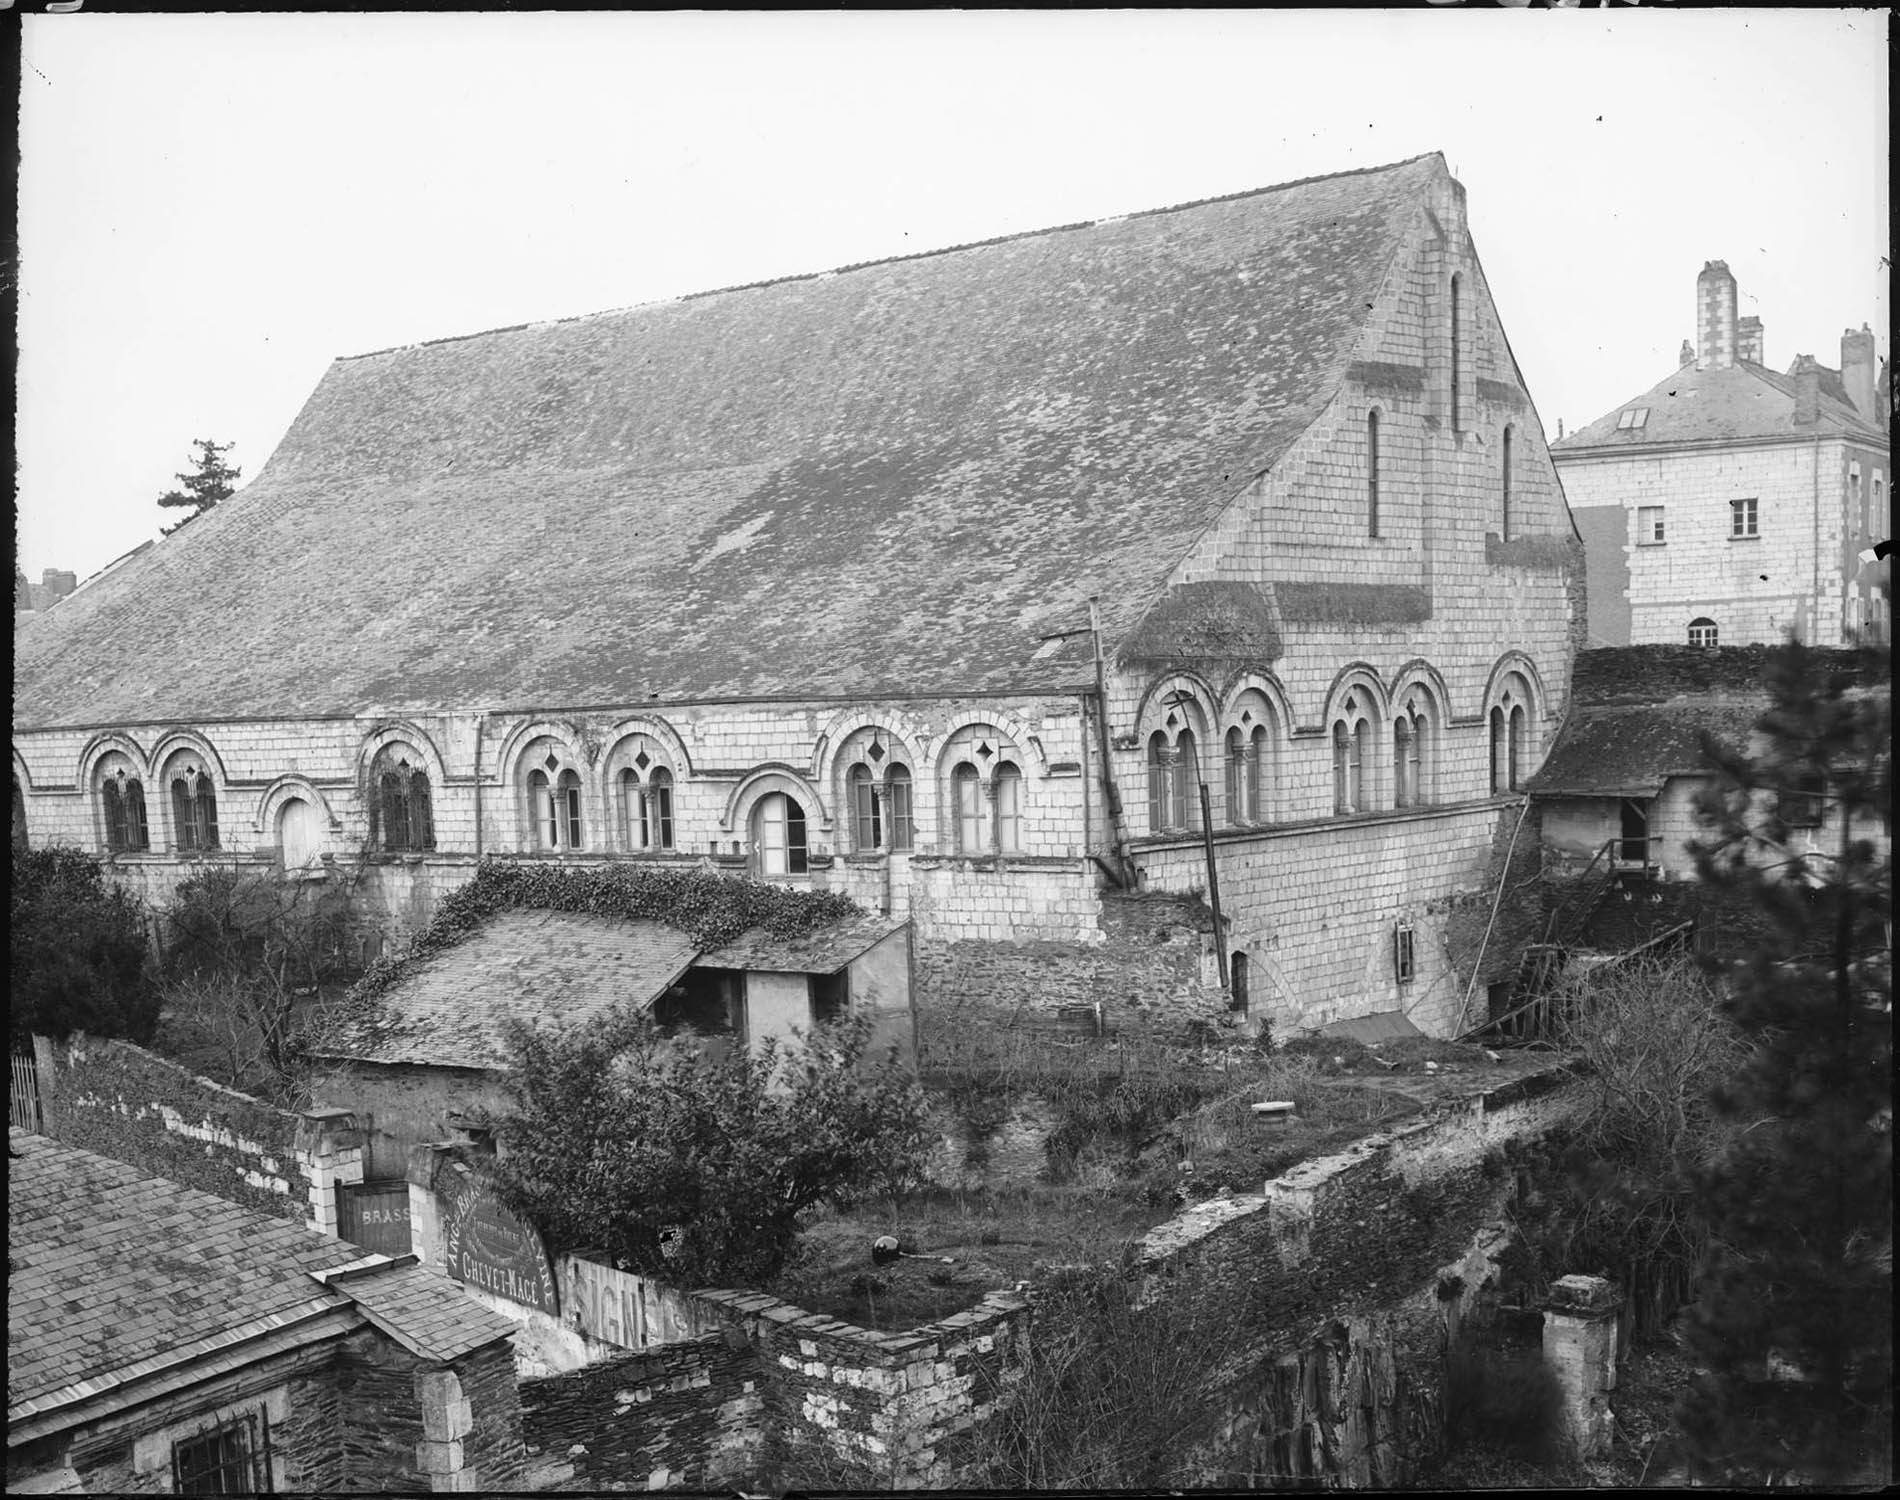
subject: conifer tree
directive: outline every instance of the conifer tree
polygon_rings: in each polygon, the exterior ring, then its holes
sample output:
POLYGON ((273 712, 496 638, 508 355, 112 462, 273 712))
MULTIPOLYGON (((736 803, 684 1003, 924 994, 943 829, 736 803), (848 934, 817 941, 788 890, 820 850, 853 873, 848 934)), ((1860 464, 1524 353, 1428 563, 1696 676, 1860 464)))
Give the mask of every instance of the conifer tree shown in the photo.
POLYGON ((195 438, 191 444, 197 452, 194 470, 175 475, 182 487, 168 491, 157 499, 157 504, 164 508, 191 508, 190 513, 174 525, 163 529, 163 534, 170 535, 233 494, 242 471, 226 462, 225 456, 236 444, 195 438))
POLYGON ((1891 696, 1888 655, 1863 651, 1856 672, 1837 670, 1797 644, 1776 651, 1770 666, 1771 703, 1751 754, 1709 749, 1723 775, 1700 811, 1715 835, 1697 854, 1701 877, 1742 900, 1756 931, 1743 952, 1727 956, 1731 1014, 1753 1047, 1750 1059, 1714 1103, 1742 1128, 1703 1177, 1701 1202, 1717 1247, 1688 1324, 1689 1347, 1701 1370, 1679 1409, 1693 1474, 1712 1482, 1864 1482, 1891 1471, 1892 1367, 1892 1136, 1890 908, 1891 696))

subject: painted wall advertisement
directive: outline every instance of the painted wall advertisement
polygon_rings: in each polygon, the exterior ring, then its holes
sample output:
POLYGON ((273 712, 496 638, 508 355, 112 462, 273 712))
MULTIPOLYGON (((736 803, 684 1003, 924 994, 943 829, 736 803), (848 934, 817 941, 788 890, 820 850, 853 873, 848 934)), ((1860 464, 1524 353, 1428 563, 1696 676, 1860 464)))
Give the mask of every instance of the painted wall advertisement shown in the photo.
POLYGON ((453 1162, 437 1177, 436 1190, 441 1200, 446 1261, 450 1277, 489 1293, 558 1317, 559 1303, 551 1264, 539 1232, 512 1213, 465 1163, 453 1162))

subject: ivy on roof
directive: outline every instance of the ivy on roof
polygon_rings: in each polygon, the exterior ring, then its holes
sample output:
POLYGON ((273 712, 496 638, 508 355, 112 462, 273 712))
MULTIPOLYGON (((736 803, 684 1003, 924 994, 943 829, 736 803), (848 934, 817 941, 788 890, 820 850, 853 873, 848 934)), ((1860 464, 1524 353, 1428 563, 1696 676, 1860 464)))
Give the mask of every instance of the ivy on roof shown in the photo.
POLYGON ((323 1034, 373 1019, 382 998, 424 963, 456 945, 495 914, 512 909, 530 909, 658 922, 689 934, 702 952, 725 946, 755 928, 785 940, 807 936, 823 928, 867 914, 857 903, 839 892, 809 892, 695 868, 566 867, 489 859, 483 859, 472 879, 441 902, 434 918, 401 953, 376 959, 321 1028, 323 1034))

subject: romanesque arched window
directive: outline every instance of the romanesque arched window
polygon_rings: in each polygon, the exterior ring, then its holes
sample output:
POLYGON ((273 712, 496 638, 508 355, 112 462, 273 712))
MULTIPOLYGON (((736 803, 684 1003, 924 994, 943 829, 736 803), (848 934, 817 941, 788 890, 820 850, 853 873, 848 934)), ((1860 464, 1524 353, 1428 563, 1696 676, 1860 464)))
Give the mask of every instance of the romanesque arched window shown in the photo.
POLYGON ((1196 736, 1177 711, 1169 714, 1168 723, 1150 736, 1148 765, 1149 787, 1149 825, 1151 834, 1199 827, 1199 791, 1201 777, 1196 736))
POLYGON ((572 852, 585 847, 582 782, 573 753, 564 743, 545 735, 528 745, 520 757, 530 847, 541 852, 572 852))
POLYGON ((1521 790, 1532 768, 1535 752, 1532 709, 1534 705, 1532 689, 1522 673, 1513 670, 1501 680, 1487 718, 1489 732, 1491 792, 1498 795, 1521 790))
POLYGON ((427 851, 435 848, 431 783, 420 754, 407 744, 393 743, 380 749, 371 768, 370 839, 372 846, 387 852, 427 851))
POLYGON ((1438 728, 1437 706, 1429 690, 1422 686, 1415 686, 1402 697, 1393 724, 1394 805, 1398 807, 1421 806, 1433 800, 1436 771, 1438 728))
POLYGON ((891 852, 908 853, 915 847, 914 781, 910 767, 895 762, 886 774, 886 791, 888 810, 886 831, 891 852))
POLYGON ((290 797, 284 801, 276 816, 278 846, 283 867, 287 870, 301 869, 315 863, 321 850, 322 836, 320 816, 316 807, 309 801, 300 797, 290 797))
POLYGON ((845 766, 842 797, 849 821, 852 848, 858 853, 909 853, 914 847, 914 780, 903 743, 890 737, 877 725, 850 735, 841 746, 838 764, 845 766))
POLYGON ((1380 483, 1380 413, 1375 409, 1367 413, 1367 491, 1368 535, 1375 538, 1380 535, 1379 487, 1380 483))
POLYGON ((1719 635, 1719 628, 1716 622, 1708 617, 1697 617, 1690 622, 1688 628, 1688 645, 1699 647, 1714 647, 1718 645, 1719 635))
POLYGON ((676 773, 666 748, 655 738, 639 733, 616 744, 608 764, 620 768, 610 779, 616 801, 615 816, 622 848, 632 852, 662 852, 676 849, 676 773))
POLYGON ((785 876, 806 874, 809 867, 806 816, 799 802, 784 792, 775 792, 764 796, 753 810, 752 822, 753 873, 763 876, 785 876))

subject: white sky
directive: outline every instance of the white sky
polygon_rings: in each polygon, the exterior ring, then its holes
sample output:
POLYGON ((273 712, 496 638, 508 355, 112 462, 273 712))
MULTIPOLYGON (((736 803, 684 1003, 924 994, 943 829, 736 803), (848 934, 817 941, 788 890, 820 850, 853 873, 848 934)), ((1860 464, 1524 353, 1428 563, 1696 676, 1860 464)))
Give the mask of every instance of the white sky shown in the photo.
POLYGON ((18 548, 30 578, 55 565, 90 574, 177 517, 154 504, 201 436, 237 442, 232 458, 254 478, 334 356, 645 301, 1171 204, 1442 150, 1469 192, 1472 234, 1548 434, 1592 419, 1666 375, 1693 329, 1693 282, 1705 259, 1727 259, 1776 369, 1804 351, 1837 366, 1841 329, 1869 322, 1888 354, 1888 21, 1884 11, 1641 9, 801 14, 28 15, 21 103, 18 548))

